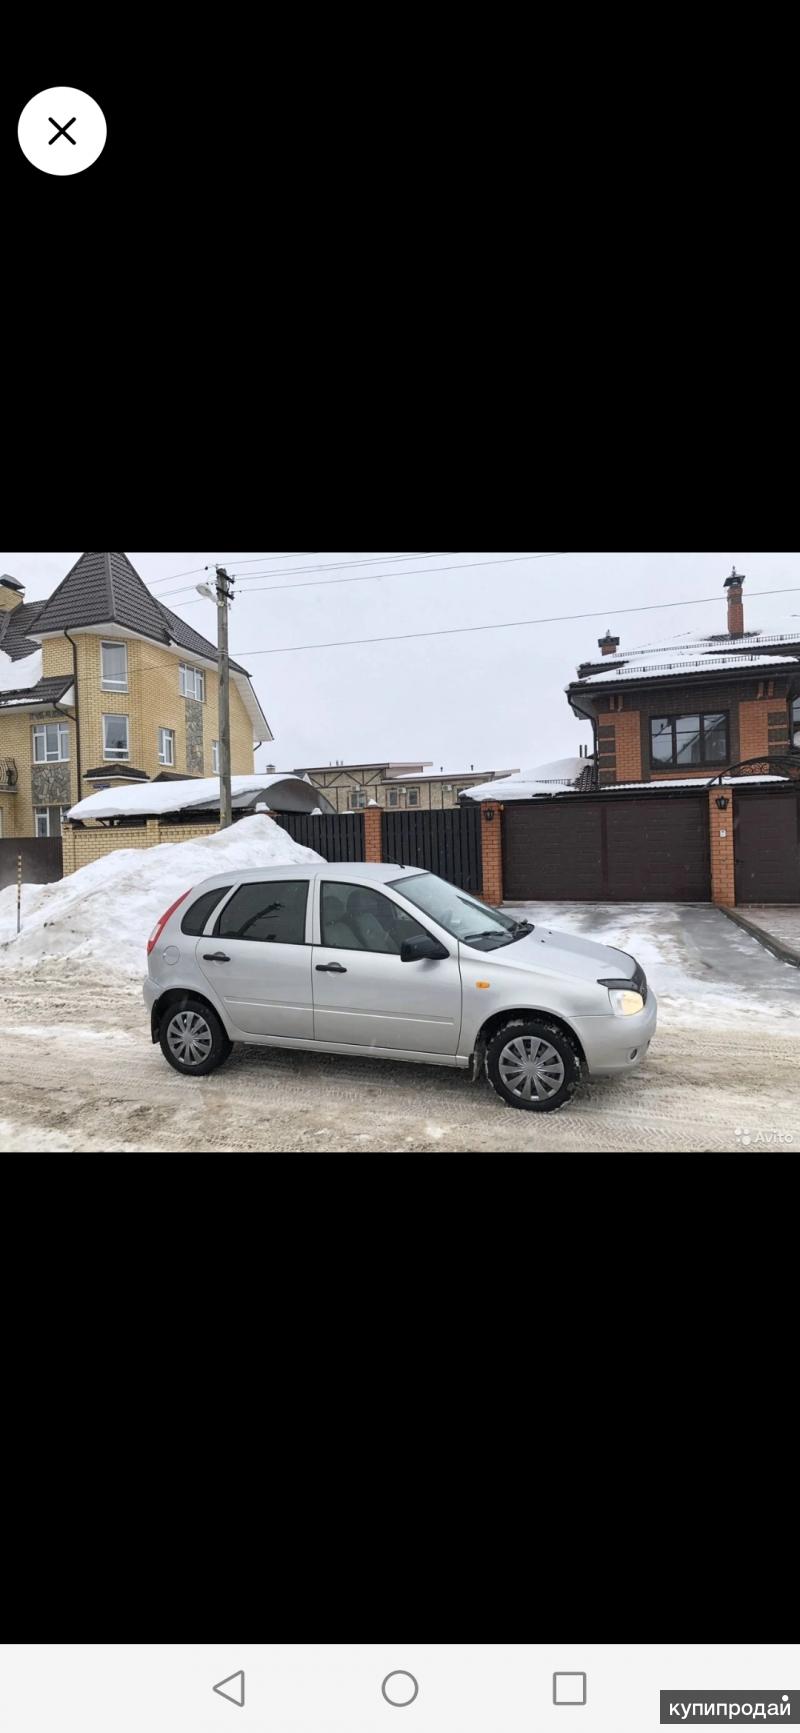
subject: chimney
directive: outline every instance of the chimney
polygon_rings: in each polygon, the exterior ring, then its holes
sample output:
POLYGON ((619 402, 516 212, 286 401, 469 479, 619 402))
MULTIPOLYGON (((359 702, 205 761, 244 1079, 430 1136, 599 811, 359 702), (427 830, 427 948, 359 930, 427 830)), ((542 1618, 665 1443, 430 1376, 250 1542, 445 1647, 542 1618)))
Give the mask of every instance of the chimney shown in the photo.
POLYGON ((0 578, 0 611, 10 611, 22 604, 24 597, 24 586, 8 574, 3 574, 0 578))
POLYGON ((608 628, 605 636, 597 641, 603 656, 614 655, 616 652, 620 641, 618 637, 613 636, 608 628))
POLYGON ((731 636, 743 636, 744 630, 742 592, 742 586, 745 580, 743 574, 737 574, 734 565, 731 575, 725 580, 724 587, 727 591, 728 600, 727 605, 727 621, 728 631, 731 636))

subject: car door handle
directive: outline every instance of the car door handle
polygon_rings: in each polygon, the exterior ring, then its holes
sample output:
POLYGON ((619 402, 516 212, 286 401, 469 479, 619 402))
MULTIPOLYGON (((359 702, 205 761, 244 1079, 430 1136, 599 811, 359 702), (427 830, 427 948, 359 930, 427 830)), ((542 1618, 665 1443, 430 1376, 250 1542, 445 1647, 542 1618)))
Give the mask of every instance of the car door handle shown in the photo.
POLYGON ((215 953, 203 953, 204 960, 219 962, 226 962, 230 961, 230 957, 226 954, 221 952, 215 953))
POLYGON ((317 972, 330 972, 343 973, 347 972, 346 968, 338 962, 332 962, 325 965, 315 965, 317 972))

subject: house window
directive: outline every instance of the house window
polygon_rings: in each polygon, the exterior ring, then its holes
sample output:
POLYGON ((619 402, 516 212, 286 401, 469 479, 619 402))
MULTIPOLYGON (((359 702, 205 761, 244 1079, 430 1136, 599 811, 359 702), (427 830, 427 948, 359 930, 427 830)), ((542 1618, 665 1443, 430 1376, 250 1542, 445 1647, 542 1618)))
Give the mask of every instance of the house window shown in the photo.
POLYGON ((66 820, 69 806, 57 806, 40 807, 34 808, 35 824, 35 833, 37 838, 60 837, 62 821, 66 820))
POLYGON ((653 768, 690 768, 700 765, 728 763, 728 713, 695 713, 678 716, 650 718, 651 761, 653 768))
POLYGON ((358 809, 365 808, 367 804, 367 794, 365 790, 354 790, 349 793, 348 801, 351 809, 358 809))
POLYGON ((796 748, 800 748, 800 696, 793 701, 791 716, 791 744, 796 748))
POLYGON ((220 744, 218 740, 212 740, 212 772, 216 774, 220 774, 220 744))
POLYGON ((158 731, 158 755, 159 763, 166 766, 174 766, 175 758, 175 734, 173 730, 161 727, 158 731))
POLYGON ((388 790, 388 807, 397 807, 399 798, 397 789, 388 790))
POLYGON ((419 805, 419 791, 416 789, 409 789, 407 793, 407 805, 410 807, 415 807, 419 805))
POLYGON ((66 762, 69 758, 69 730, 66 724, 57 723, 37 725, 33 729, 33 755, 35 763, 66 762))
POLYGON ((128 683, 127 645, 123 642, 111 642, 101 641, 101 685, 102 689, 127 691, 128 683))
POLYGON ((202 702, 205 696, 204 671, 200 669, 184 664, 180 664, 180 692, 182 696, 194 698, 202 702))
POLYGON ((103 715, 103 748, 105 760, 120 759, 129 759, 129 720, 127 715, 118 715, 103 715))

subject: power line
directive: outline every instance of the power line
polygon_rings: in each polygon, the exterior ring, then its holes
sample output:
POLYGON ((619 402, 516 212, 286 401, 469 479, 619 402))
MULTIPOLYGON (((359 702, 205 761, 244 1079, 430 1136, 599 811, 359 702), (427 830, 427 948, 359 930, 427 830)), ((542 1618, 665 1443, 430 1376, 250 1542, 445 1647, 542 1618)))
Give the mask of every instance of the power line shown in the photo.
MULTIPOLYGON (((702 598, 694 598, 659 604, 646 604, 636 607, 619 608, 606 604, 601 609, 581 613, 539 617, 532 619, 492 623, 466 627, 441 629, 350 640, 330 641, 265 649, 248 648, 247 652, 235 653, 251 657, 255 655, 286 653, 332 647, 345 647, 377 643, 506 629, 551 623, 575 621, 671 608, 677 608, 719 601, 719 595, 702 598)), ((767 596, 800 592, 800 585, 789 588, 748 592, 752 596, 767 596)))
MULTIPOLYGON (((330 562, 322 565, 302 566, 286 569, 300 574, 310 571, 341 570, 361 565, 384 564, 407 558, 416 558, 421 559, 437 557, 435 553, 398 553, 387 555, 372 555, 367 558, 344 562, 330 562)), ((243 560, 235 560, 236 567, 247 564, 260 564, 271 559, 300 558, 309 556, 287 554, 274 556, 266 554, 243 560)), ((211 570, 210 565, 180 573, 173 574, 152 580, 153 585, 176 580, 181 577, 195 575, 199 572, 211 570)), ((271 568, 265 566, 264 574, 258 573, 242 574, 242 581, 261 575, 267 575, 271 568)), ((233 557, 227 556, 227 564, 234 563, 233 557)))
MULTIPOLYGON (((387 581, 400 577, 426 577, 433 572, 460 571, 523 561, 533 561, 546 558, 567 557, 563 552, 515 555, 487 561, 467 562, 451 566, 429 567, 423 571, 409 570, 391 573, 364 574, 356 578, 345 579, 313 580, 296 584, 269 586, 256 585, 243 594, 251 595, 259 590, 296 589, 303 587, 326 587, 335 583, 371 581, 387 581)), ((187 593, 189 588, 165 593, 162 600, 172 595, 187 593)), ((332 566, 328 568, 304 568, 310 570, 344 568, 332 566)), ((250 574, 254 577, 267 574, 250 574)))

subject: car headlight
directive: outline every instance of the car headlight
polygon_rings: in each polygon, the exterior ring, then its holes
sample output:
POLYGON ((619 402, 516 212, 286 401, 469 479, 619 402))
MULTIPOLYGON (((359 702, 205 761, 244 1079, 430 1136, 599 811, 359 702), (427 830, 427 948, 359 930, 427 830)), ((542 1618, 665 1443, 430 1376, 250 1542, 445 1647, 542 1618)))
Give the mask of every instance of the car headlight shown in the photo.
POLYGON ((598 980, 598 984, 605 986, 608 990, 609 998, 613 1012, 619 1015, 632 1015, 642 1011, 645 1003, 643 995, 639 992, 631 988, 627 981, 607 978, 598 980))

